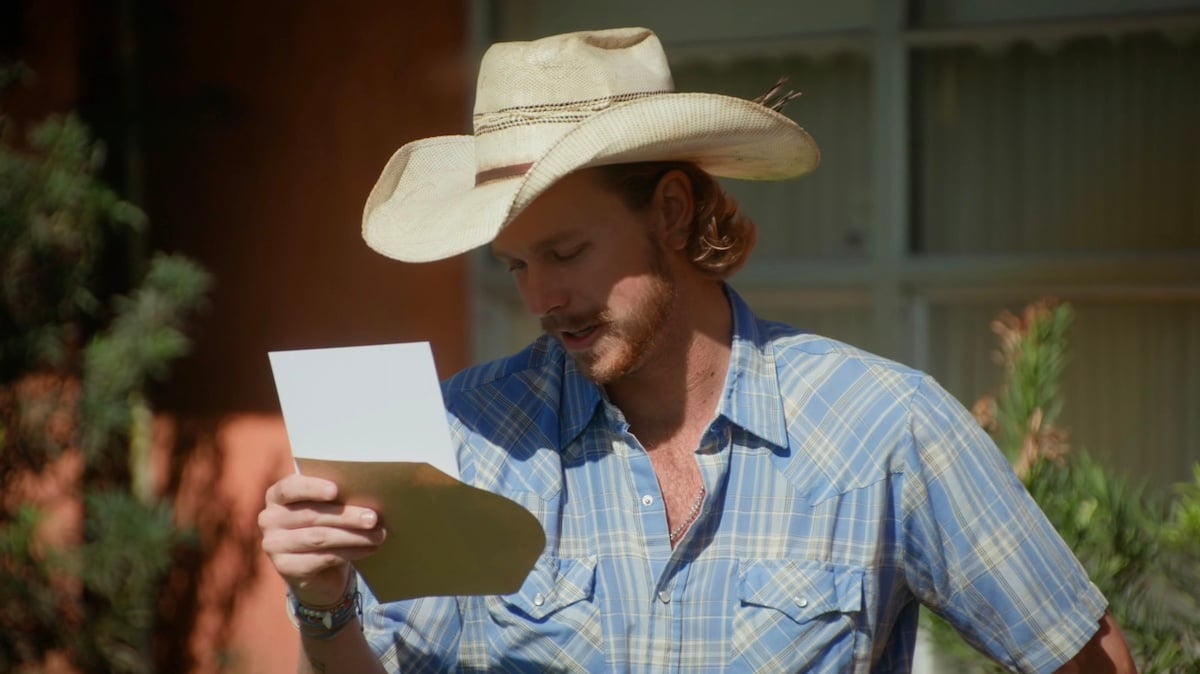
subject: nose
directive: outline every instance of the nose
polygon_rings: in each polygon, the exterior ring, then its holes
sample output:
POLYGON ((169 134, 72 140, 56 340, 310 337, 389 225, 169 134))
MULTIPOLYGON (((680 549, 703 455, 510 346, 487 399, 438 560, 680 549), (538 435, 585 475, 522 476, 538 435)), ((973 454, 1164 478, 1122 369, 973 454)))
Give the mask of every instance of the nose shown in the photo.
POLYGON ((518 289, 528 311, 534 316, 539 318, 564 309, 568 305, 569 293, 566 286, 558 276, 552 271, 543 267, 539 268, 530 265, 518 280, 518 289))

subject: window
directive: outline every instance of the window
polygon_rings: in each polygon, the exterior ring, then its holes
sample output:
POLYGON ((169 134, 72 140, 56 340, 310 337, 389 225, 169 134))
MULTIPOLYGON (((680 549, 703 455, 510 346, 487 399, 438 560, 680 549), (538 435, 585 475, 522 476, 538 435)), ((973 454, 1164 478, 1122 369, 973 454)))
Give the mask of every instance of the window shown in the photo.
MULTIPOLYGON (((784 74, 802 95, 785 111, 814 134, 823 151, 822 167, 813 176, 787 184, 727 183, 760 227, 760 247, 733 282, 761 314, 868 348, 931 372, 966 404, 993 390, 1002 375, 990 357, 996 346, 988 324, 1002 308, 1018 312, 1026 302, 1050 295, 1076 306, 1064 417, 1077 445, 1166 486, 1200 455, 1200 201, 1200 0, 1119 0, 1103 3, 1104 15, 1085 0, 927 0, 826 3, 737 3, 706 1, 571 3, 477 1, 483 43, 600 26, 648 25, 664 40, 679 90, 709 90, 753 99, 784 74)), ((538 329, 524 318, 503 274, 494 273, 481 255, 475 284, 480 316, 479 358, 511 353, 538 329)))

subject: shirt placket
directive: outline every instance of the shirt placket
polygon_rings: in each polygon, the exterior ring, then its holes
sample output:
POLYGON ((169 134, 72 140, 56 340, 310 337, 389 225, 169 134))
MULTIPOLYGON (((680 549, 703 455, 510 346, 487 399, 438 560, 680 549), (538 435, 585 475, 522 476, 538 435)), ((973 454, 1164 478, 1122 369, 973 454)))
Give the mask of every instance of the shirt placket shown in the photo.
POLYGON ((646 624, 637 627, 637 640, 642 640, 644 647, 637 649, 644 654, 645 672, 671 672, 673 646, 676 637, 672 628, 674 609, 670 602, 670 592, 657 587, 656 580, 663 576, 670 562, 672 552, 669 544, 665 505, 650 457, 636 438, 625 428, 622 432, 622 440, 629 448, 628 467, 641 528, 647 566, 643 589, 649 605, 637 612, 645 616, 646 624))
POLYGON ((715 421, 702 438, 697 457, 707 496, 695 520, 679 541, 675 550, 671 547, 664 501, 649 455, 634 436, 625 429, 623 439, 631 449, 628 455, 630 475, 640 506, 641 521, 650 573, 647 580, 653 582, 647 634, 653 661, 647 672, 681 672, 687 597, 688 578, 691 568, 689 562, 694 538, 708 527, 712 516, 710 504, 714 502, 714 488, 722 483, 730 439, 728 426, 715 421))

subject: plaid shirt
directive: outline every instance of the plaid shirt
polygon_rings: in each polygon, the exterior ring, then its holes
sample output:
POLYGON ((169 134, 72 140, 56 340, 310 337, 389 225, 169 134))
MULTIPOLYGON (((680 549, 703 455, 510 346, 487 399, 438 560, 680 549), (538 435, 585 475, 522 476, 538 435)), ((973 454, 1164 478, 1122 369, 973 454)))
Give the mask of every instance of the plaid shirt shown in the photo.
POLYGON ((758 319, 729 288, 735 322, 731 359, 719 411, 695 453, 708 492, 700 516, 674 551, 670 546, 662 498, 649 457, 602 390, 582 376, 555 341, 544 336, 518 355, 465 371, 445 383, 444 391, 464 481, 504 495, 528 508, 544 525, 547 547, 520 590, 512 595, 423 599, 382 605, 366 597, 363 629, 388 671, 787 672, 904 672, 910 669, 921 602, 951 621, 971 643, 1015 671, 1050 672, 1077 652, 1095 631, 1107 603, 1029 496, 997 449, 962 406, 925 375, 840 343, 758 319))

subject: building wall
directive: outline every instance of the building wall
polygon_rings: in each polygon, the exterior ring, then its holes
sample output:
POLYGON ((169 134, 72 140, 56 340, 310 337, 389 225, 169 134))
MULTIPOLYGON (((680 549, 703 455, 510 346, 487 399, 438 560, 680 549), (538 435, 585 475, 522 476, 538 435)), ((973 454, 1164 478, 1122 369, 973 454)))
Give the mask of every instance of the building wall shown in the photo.
MULTIPOLYGON (((149 116, 144 132, 145 188, 154 228, 153 248, 180 249, 204 264, 217 279, 210 310, 197 325, 196 351, 162 390, 165 405, 185 417, 215 419, 187 443, 208 443, 223 475, 216 483, 224 510, 236 525, 212 533, 203 581, 215 592, 198 594, 193 635, 196 671, 215 671, 224 659, 236 672, 293 672, 298 641, 283 612, 283 585, 259 551, 255 521, 266 485, 291 469, 266 355, 270 350, 422 340, 430 340, 441 376, 447 376, 467 363, 466 269, 462 258, 429 265, 403 265, 368 250, 360 236, 362 203, 389 155, 403 143, 424 136, 465 131, 471 74, 467 57, 466 12, 461 3, 400 3, 380 1, 344 4, 188 2, 143 19, 144 98, 149 116)), ((192 508, 196 523, 206 527, 204 508, 192 508)), ((202 502, 212 494, 189 494, 202 502)))
POLYGON ((269 350, 421 340, 430 340, 440 375, 447 376, 468 363, 467 269, 463 258, 425 265, 405 265, 368 250, 359 235, 363 201, 391 152, 410 139, 469 130, 469 96, 474 78, 465 2, 401 3, 379 0, 344 4, 271 2, 86 3, 79 0, 48 0, 4 5, 0 47, 25 61, 39 76, 34 87, 5 100, 19 124, 76 108, 109 147, 108 176, 121 193, 147 209, 152 228, 112 254, 105 284, 117 287, 135 278, 152 250, 184 253, 212 272, 215 283, 208 307, 193 325, 194 351, 155 392, 157 486, 175 504, 180 522, 198 534, 201 546, 176 562, 167 581, 157 660, 163 672, 295 672, 298 639, 284 612, 284 587, 262 553, 256 521, 267 485, 292 470, 267 358, 269 350), (188 652, 169 652, 181 635, 191 635, 188 652))
MULTIPOLYGON (((966 405, 995 390, 1004 375, 991 356, 998 346, 989 324, 1002 310, 1013 312, 1044 296, 1069 302, 1076 313, 1060 423, 1071 431, 1072 445, 1164 493, 1189 473, 1200 451, 1200 197, 1194 187, 1200 167, 1200 132, 1193 120, 1200 95, 1200 3, 1195 0, 1064 0, 997 3, 986 0, 856 0, 840 3, 757 2, 751 6, 726 0, 555 4, 533 0, 477 0, 478 13, 491 17, 480 40, 524 39, 584 28, 639 25, 655 29, 665 45, 677 88, 754 98, 786 74, 788 87, 804 93, 784 111, 816 137, 823 161, 813 176, 782 183, 726 182, 727 188, 759 226, 759 248, 731 283, 765 316, 849 342, 930 372, 966 405)), ((475 262, 480 358, 510 351, 538 330, 522 311, 501 268, 481 255, 475 262)))
POLYGON ((465 10, 460 3, 402 3, 380 2, 352 3, 335 9, 323 3, 173 3, 143 20, 144 97, 148 123, 144 127, 145 182, 155 247, 183 250, 211 269, 217 280, 210 311, 198 327, 196 353, 174 376, 167 393, 173 407, 189 411, 278 410, 265 354, 270 350, 415 340, 431 340, 441 375, 447 376, 467 363, 464 260, 410 266, 389 260, 367 249, 360 236, 362 204, 389 155, 405 142, 428 135, 460 133, 469 127, 467 96, 472 78, 466 53, 465 10))

